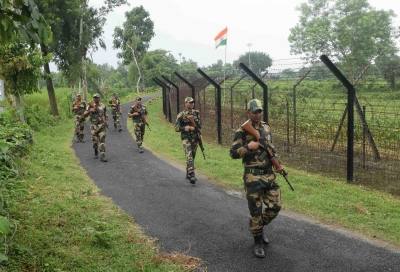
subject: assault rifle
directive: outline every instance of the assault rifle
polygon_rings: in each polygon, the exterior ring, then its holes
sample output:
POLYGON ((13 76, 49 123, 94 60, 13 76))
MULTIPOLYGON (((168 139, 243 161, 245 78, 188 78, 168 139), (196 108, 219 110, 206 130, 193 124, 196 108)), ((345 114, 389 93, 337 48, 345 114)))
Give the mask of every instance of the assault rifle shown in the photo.
POLYGON ((277 159, 270 145, 263 139, 261 139, 260 135, 257 130, 255 130, 251 124, 251 120, 248 120, 243 124, 240 126, 247 132, 253 135, 255 139, 259 142, 264 149, 271 162, 274 167, 274 171, 279 173, 283 176, 290 187, 293 192, 295 190, 294 189, 287 178, 288 173, 284 170, 282 166, 277 159))
POLYGON ((95 108, 96 112, 99 116, 103 124, 105 124, 105 125, 109 130, 110 132, 111 130, 109 128, 107 123, 106 122, 104 115, 100 115, 98 111, 98 109, 93 101, 89 101, 91 102, 88 102, 88 105, 93 108, 95 108))
POLYGON ((205 157, 204 150, 205 150, 203 144, 200 130, 196 125, 193 115, 189 115, 191 116, 187 116, 188 120, 190 121, 192 125, 195 129, 195 132, 197 135, 198 142, 203 155, 203 158, 206 159, 205 157))
POLYGON ((150 131, 151 131, 151 130, 147 121, 144 115, 143 117, 140 111, 136 106, 136 103, 133 107, 132 105, 133 110, 138 113, 139 113, 139 115, 141 118, 143 123, 147 126, 150 131))

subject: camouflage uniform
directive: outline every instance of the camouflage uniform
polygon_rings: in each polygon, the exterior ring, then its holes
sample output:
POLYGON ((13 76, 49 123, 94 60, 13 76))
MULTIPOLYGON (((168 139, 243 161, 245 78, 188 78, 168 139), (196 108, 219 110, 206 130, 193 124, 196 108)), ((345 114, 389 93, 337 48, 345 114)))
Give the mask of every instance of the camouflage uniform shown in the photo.
POLYGON ((77 110, 71 109, 73 110, 75 114, 74 118, 75 128, 75 134, 77 138, 77 142, 83 142, 84 134, 84 130, 85 118, 82 118, 82 114, 83 114, 86 108, 86 102, 77 100, 73 103, 72 107, 79 106, 77 110))
POLYGON ((135 107, 139 110, 140 114, 141 115, 135 116, 133 116, 132 119, 134 126, 134 132, 136 136, 136 142, 140 150, 141 151, 143 141, 145 132, 145 124, 142 119, 142 117, 144 117, 149 114, 148 113, 146 107, 143 105, 136 105, 132 106, 129 112, 129 114, 133 114, 135 112, 134 107, 135 107))
POLYGON ((194 173, 194 162, 196 155, 198 144, 197 134, 193 131, 188 131, 187 128, 188 126, 192 126, 191 122, 188 120, 187 116, 193 115, 197 128, 201 129, 200 115, 198 110, 192 110, 191 113, 186 110, 184 110, 177 115, 175 126, 175 132, 181 132, 181 137, 183 148, 185 153, 186 163, 187 177, 194 173))
POLYGON ((121 102, 120 104, 120 99, 115 97, 109 101, 109 105, 111 105, 112 110, 112 114, 114 126, 115 130, 121 131, 122 130, 120 120, 120 116, 121 116, 120 112, 121 102), (114 104, 117 106, 112 106, 112 104, 114 104))
MULTIPOLYGON (((281 203, 280 188, 276 180, 276 176, 273 170, 270 160, 267 156, 262 160, 259 159, 260 155, 265 151, 260 148, 255 151, 249 150, 247 146, 251 141, 257 141, 252 135, 240 127, 235 133, 233 143, 230 152, 231 158, 236 159, 242 158, 242 163, 244 167, 244 187, 250 213, 250 232, 252 236, 259 236, 263 234, 263 226, 269 224, 278 214, 281 208, 281 203), (266 207, 263 212, 263 201, 266 207)), ((271 130, 268 124, 261 122, 259 131, 261 138, 265 139, 269 145, 272 141, 271 130)))
MULTIPOLYGON (((95 159, 97 156, 97 150, 99 149, 102 159, 105 158, 105 148, 106 130, 106 126, 103 120, 101 120, 108 116, 106 106, 102 103, 98 103, 100 104, 96 107, 97 111, 90 113, 90 119, 91 124, 90 126, 92 138, 92 144, 93 148, 95 151, 95 159)), ((88 105, 87 110, 88 111, 91 109, 90 105, 88 105)))

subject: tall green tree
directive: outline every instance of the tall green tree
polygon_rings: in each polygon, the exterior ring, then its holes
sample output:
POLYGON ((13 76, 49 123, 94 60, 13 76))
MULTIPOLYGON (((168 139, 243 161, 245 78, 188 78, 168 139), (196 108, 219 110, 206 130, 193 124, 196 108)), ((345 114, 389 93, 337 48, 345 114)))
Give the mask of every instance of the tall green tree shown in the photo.
MULTIPOLYGON (((102 38, 104 25, 106 21, 107 14, 114 8, 128 2, 125 0, 105 0, 104 5, 99 8, 90 7, 87 0, 37 0, 39 9, 51 26, 54 34, 54 42, 49 45, 41 44, 41 49, 43 54, 53 53, 55 62, 59 70, 63 71, 68 78, 71 86, 75 86, 75 82, 84 74, 84 69, 82 69, 82 63, 86 63, 86 57, 89 52, 97 51, 99 46, 105 49, 105 44, 102 38)), ((58 115, 58 112, 54 92, 54 88, 50 77, 48 77, 46 82, 53 115, 58 115)), ((44 67, 45 72, 50 76, 50 69, 47 63, 44 67)))
POLYGON ((154 24, 150 17, 149 12, 144 9, 143 6, 133 8, 131 11, 126 12, 125 15, 126 20, 123 24, 123 27, 116 27, 114 30, 113 39, 113 45, 114 49, 120 49, 123 51, 119 53, 118 52, 117 57, 123 60, 124 65, 129 65, 132 61, 134 56, 131 49, 127 46, 127 42, 134 50, 137 58, 140 59, 142 55, 146 53, 150 45, 151 39, 155 36, 154 29, 154 24), (136 38, 136 40, 132 40, 132 38, 136 38))
POLYGON ((255 51, 256 52, 248 52, 242 55, 240 55, 238 59, 233 62, 233 67, 238 67, 241 62, 242 62, 251 69, 254 73, 259 74, 263 71, 272 66, 273 61, 272 60, 269 55, 263 52, 259 52, 255 51), (250 59, 250 63, 249 65, 249 61, 250 59))
POLYGON ((367 0, 310 0, 306 3, 303 3, 295 9, 300 12, 299 21, 296 26, 290 29, 290 34, 288 39, 290 43, 291 53, 298 55, 302 55, 306 58, 316 60, 320 55, 324 54, 334 57, 345 66, 349 74, 350 79, 354 79, 354 73, 355 69, 361 70, 378 56, 396 52, 395 41, 398 35, 392 24, 392 20, 397 15, 391 10, 387 11, 381 10, 377 10, 370 6, 367 0))
MULTIPOLYGON (((150 45, 150 41, 154 36, 154 23, 150 18, 150 14, 141 6, 133 8, 131 11, 125 13, 126 20, 123 24, 123 28, 117 26, 114 30, 113 39, 113 46, 115 49, 119 49, 123 50, 116 56, 121 59, 125 65, 129 65, 133 62, 136 67, 137 71, 137 92, 139 92, 139 84, 142 78, 142 74, 141 73, 142 69, 139 64, 143 56, 147 51, 150 45)), ((134 76, 136 73, 130 68, 130 74, 134 76)))

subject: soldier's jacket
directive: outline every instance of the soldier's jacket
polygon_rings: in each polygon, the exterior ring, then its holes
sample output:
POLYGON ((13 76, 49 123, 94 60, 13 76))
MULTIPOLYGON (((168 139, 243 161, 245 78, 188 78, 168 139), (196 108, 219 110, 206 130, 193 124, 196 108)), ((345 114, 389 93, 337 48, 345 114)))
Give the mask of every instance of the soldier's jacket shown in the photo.
MULTIPOLYGON (((78 109, 74 111, 75 115, 82 115, 84 112, 87 106, 86 107, 86 103, 85 101, 81 101, 79 104, 79 108, 78 109)), ((76 106, 77 101, 78 102, 77 100, 73 103, 72 108, 76 106)))
MULTIPOLYGON (((243 128, 239 128, 235 133, 233 142, 230 150, 230 154, 231 158, 236 159, 242 158, 242 163, 244 167, 253 167, 263 169, 269 169, 272 165, 267 155, 264 160, 260 161, 259 157, 264 151, 261 147, 254 151, 248 150, 248 144, 252 141, 256 141, 253 135, 247 132, 243 128)), ((272 142, 271 128, 266 122, 261 122, 259 132, 261 138, 266 140, 266 141, 273 149, 272 142)))
POLYGON ((118 111, 121 103, 120 104, 120 99, 118 98, 116 99, 114 98, 110 100, 109 103, 110 104, 116 104, 116 106, 111 106, 112 110, 114 111, 118 111))
POLYGON ((187 126, 193 126, 187 117, 192 115, 196 124, 196 126, 200 129, 201 129, 201 125, 199 111, 197 110, 192 110, 192 112, 191 113, 186 110, 184 110, 177 115, 177 117, 175 125, 175 131, 177 132, 181 132, 181 139, 188 138, 195 138, 197 133, 187 130, 186 129, 187 126))
POLYGON ((136 116, 133 116, 132 119, 134 123, 138 123, 142 121, 142 117, 145 117, 148 113, 146 107, 143 105, 138 106, 138 105, 134 104, 136 105, 132 106, 129 112, 129 114, 133 114, 135 112, 134 107, 136 107, 139 111, 140 115, 136 116))
MULTIPOLYGON (((104 118, 107 117, 108 117, 108 115, 106 107, 103 103, 98 103, 100 104, 96 107, 97 111, 90 113, 90 120, 92 124, 99 124, 104 122, 104 118)), ((90 109, 90 105, 88 105, 87 108, 88 112, 90 109)))

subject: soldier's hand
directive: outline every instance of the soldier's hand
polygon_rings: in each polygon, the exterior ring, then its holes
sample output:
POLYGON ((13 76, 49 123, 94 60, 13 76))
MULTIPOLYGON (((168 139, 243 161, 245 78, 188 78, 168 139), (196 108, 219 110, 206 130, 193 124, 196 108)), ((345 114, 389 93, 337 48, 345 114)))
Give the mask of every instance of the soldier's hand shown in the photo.
POLYGON ((90 111, 92 113, 96 111, 96 109, 94 108, 90 108, 89 112, 90 111))
POLYGON ((274 171, 280 174, 283 174, 284 167, 281 165, 280 165, 279 169, 274 166, 276 165, 272 166, 274 167, 274 171))
POLYGON ((248 145, 249 150, 252 150, 253 151, 258 149, 260 145, 260 144, 259 142, 251 141, 248 145))
POLYGON ((138 116, 140 114, 136 112, 133 113, 134 116, 138 116))

